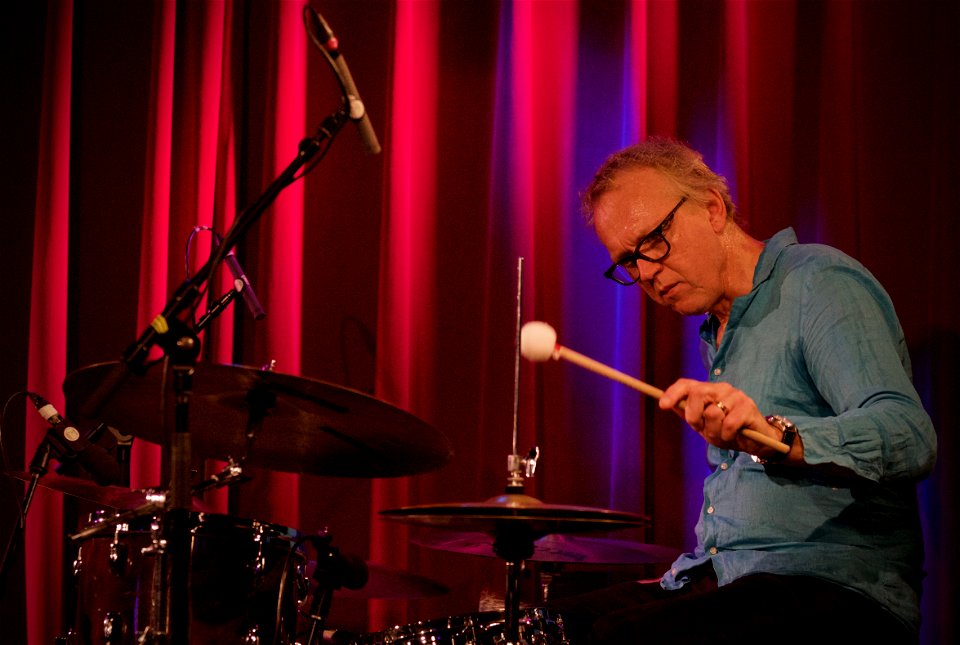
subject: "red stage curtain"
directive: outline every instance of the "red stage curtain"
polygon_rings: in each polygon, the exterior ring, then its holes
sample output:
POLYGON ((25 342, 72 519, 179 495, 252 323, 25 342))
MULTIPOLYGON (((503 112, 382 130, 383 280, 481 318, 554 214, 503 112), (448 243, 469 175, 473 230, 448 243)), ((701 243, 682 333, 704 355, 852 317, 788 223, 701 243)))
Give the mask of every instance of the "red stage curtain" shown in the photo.
MULTIPOLYGON (((452 587, 447 596, 408 601, 336 599, 330 618, 333 625, 358 631, 476 611, 482 594, 503 595, 502 562, 413 546, 413 528, 379 519, 379 511, 408 505, 482 501, 503 491, 513 439, 518 259, 523 258, 523 318, 549 321, 571 348, 663 387, 679 376, 700 376, 693 320, 680 320, 601 278, 608 259, 578 213, 578 193, 607 154, 649 133, 687 139, 729 178, 745 222, 759 239, 793 225, 802 241, 832 244, 862 260, 891 292, 910 344, 918 389, 940 432, 940 464, 919 492, 927 543, 923 643, 955 641, 956 452, 951 422, 960 347, 956 306, 958 226, 950 193, 958 182, 960 21, 956 3, 708 0, 514 0, 446 3, 440 0, 313 0, 337 35, 384 151, 367 155, 351 123, 303 178, 286 187, 236 249, 268 316, 255 322, 240 299, 202 335, 202 361, 260 366, 275 360, 277 371, 362 391, 416 415, 445 433, 455 454, 440 470, 401 478, 342 477, 248 468, 253 480, 207 499, 218 512, 312 533, 326 529, 340 548, 374 562, 428 576, 452 587)), ((341 102, 335 77, 302 28, 301 1, 47 0, 3 23, 3 224, 0 288, 9 305, 1 327, 3 397, 28 388, 65 407, 61 386, 68 372, 96 362, 117 359, 213 248, 211 232, 197 232, 188 258, 186 243, 196 226, 224 233, 296 156, 298 147, 341 102)), ((542 448, 542 461, 526 492, 549 503, 611 508, 650 515, 653 525, 610 536, 689 549, 705 470, 701 440, 632 391, 569 365, 523 363, 519 371, 517 449, 542 448)), ((51 643, 72 621, 71 535, 91 508, 68 495, 41 488, 30 510, 26 539, 3 580, 2 622, 14 642, 51 643)), ((3 449, 12 471, 29 462, 44 430, 35 414, 17 400, 3 420, 3 449)), ((164 487, 163 448, 135 438, 132 485, 164 487)), ((551 573, 558 584, 649 574, 645 571, 551 571, 533 566, 527 595, 551 573)), ((4 540, 14 524, 19 487, 8 482, 4 489, 4 540)), ((209 298, 229 289, 229 274, 217 271, 209 298)))

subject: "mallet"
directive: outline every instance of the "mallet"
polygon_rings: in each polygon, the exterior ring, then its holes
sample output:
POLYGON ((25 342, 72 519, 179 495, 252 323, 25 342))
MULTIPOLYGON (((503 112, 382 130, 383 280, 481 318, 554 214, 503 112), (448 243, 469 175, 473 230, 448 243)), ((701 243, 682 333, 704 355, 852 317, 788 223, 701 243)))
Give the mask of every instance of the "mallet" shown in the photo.
MULTIPOLYGON (((523 325, 521 332, 521 354, 530 361, 537 362, 564 359, 596 373, 618 382, 656 399, 660 399, 663 394, 662 390, 635 378, 557 343, 556 331, 549 324, 539 321, 532 321, 523 325)), ((752 429, 743 429, 742 434, 751 439, 785 454, 790 451, 789 446, 752 429)), ((683 409, 685 401, 681 401, 678 406, 683 409)))

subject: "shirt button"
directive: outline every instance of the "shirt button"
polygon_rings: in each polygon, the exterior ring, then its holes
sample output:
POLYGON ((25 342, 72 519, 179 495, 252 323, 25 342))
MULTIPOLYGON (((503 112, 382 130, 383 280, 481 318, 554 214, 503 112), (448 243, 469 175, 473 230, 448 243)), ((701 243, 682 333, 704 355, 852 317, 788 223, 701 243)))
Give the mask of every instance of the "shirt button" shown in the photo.
POLYGON ((726 470, 730 467, 729 466, 726 462, 724 462, 720 464, 720 469, 725 471, 726 470))
POLYGON ((715 547, 710 547, 709 552, 711 555, 715 555, 718 553, 718 549, 715 547))
POLYGON ((715 509, 714 508, 713 506, 709 506, 707 509, 707 513, 709 514, 713 514, 715 509))
POLYGON ((722 369, 718 367, 713 370, 713 374, 717 376, 719 376, 721 373, 722 375, 722 369))

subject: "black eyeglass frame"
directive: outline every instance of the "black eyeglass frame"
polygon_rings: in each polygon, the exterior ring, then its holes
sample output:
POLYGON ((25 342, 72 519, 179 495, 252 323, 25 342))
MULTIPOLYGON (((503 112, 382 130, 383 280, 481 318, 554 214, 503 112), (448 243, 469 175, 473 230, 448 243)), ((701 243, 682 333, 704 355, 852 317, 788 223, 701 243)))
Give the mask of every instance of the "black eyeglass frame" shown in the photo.
POLYGON ((637 260, 643 260, 649 262, 661 262, 670 254, 671 246, 664 234, 664 230, 671 222, 678 210, 687 200, 687 196, 683 196, 679 201, 663 219, 658 226, 640 240, 636 246, 633 252, 615 262, 603 272, 604 277, 624 286, 630 286, 639 282, 639 273, 628 282, 616 275, 617 267, 621 268, 630 275, 629 271, 625 265, 636 264, 637 260), (664 253, 655 258, 639 252, 640 248, 657 237, 666 247, 664 253))

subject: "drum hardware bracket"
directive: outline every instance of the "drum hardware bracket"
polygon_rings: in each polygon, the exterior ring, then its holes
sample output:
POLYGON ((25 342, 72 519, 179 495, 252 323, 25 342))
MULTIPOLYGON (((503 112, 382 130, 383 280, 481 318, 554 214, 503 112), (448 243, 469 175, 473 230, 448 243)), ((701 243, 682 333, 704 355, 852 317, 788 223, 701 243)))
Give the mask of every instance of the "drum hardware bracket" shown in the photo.
POLYGON ((193 496, 199 496, 208 491, 249 481, 251 478, 243 473, 242 464, 238 463, 231 457, 228 460, 227 466, 219 472, 212 475, 207 479, 199 483, 193 487, 193 496))
POLYGON ((532 478, 535 474, 540 454, 540 448, 537 446, 533 446, 528 453, 526 457, 521 457, 517 454, 512 454, 508 456, 508 475, 507 492, 522 492, 524 487, 523 483, 525 479, 532 478))

